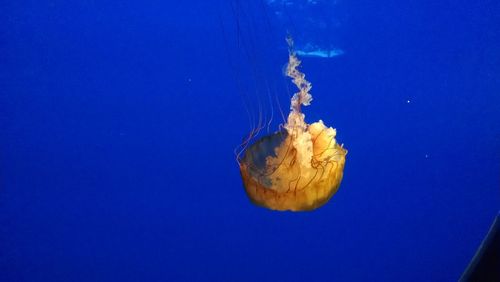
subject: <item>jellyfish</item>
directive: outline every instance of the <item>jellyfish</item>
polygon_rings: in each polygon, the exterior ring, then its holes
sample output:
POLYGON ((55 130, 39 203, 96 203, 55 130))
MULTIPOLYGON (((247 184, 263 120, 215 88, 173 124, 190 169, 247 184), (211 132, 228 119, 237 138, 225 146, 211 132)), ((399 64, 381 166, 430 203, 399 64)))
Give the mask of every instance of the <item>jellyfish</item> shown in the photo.
POLYGON ((253 204, 274 210, 304 211, 315 209, 325 204, 338 190, 343 176, 343 172, 347 150, 336 142, 336 129, 328 127, 320 120, 311 124, 307 124, 301 107, 310 105, 312 97, 309 92, 312 86, 310 82, 305 79, 305 74, 298 69, 301 62, 298 58, 293 46, 293 38, 287 38, 289 56, 285 71, 287 76, 291 78, 293 83, 298 89, 291 99, 290 112, 286 121, 275 133, 261 138, 250 145, 250 141, 255 135, 255 131, 251 131, 248 138, 243 142, 241 151, 237 154, 237 158, 244 187, 247 195, 253 204))

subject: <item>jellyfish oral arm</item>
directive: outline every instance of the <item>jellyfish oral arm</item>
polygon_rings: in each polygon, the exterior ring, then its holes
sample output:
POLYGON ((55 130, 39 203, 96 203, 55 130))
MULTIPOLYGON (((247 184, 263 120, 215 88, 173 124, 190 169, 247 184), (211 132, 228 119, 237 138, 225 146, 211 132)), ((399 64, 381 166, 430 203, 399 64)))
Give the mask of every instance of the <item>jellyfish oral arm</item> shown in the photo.
POLYGON ((288 36, 287 41, 289 49, 289 60, 286 69, 286 75, 291 78, 293 83, 295 84, 299 91, 294 94, 291 100, 290 113, 285 128, 290 132, 302 132, 308 127, 305 121, 305 117, 301 112, 301 105, 308 106, 312 100, 312 96, 309 92, 312 87, 311 83, 305 79, 305 74, 297 69, 301 62, 297 57, 293 47, 293 39, 288 36))

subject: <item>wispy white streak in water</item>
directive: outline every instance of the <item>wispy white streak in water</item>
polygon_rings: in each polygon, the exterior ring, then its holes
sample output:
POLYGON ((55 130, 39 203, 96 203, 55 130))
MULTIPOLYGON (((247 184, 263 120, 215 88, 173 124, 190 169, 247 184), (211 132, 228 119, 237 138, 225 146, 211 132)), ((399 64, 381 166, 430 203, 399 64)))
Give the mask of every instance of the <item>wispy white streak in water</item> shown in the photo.
POLYGON ((344 51, 340 49, 324 50, 319 49, 315 50, 307 50, 307 51, 298 49, 300 50, 296 50, 296 54, 302 57, 313 57, 326 58, 330 58, 338 56, 344 54, 344 51))

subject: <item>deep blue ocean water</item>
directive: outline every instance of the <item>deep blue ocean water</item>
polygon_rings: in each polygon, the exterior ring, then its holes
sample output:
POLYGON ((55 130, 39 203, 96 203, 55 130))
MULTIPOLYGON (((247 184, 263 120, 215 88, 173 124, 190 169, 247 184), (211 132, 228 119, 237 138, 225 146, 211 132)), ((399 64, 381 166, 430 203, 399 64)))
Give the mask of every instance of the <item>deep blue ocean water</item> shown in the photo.
POLYGON ((0 6, 0 281, 456 281, 470 261, 500 207, 500 5, 498 1, 340 1, 338 10, 308 9, 281 23, 272 5, 263 0, 255 5, 238 5, 239 1, 56 1, 1 1, 0 6), (246 197, 233 151, 251 127, 244 109, 256 109, 268 82, 279 91, 288 80, 279 74, 287 58, 285 28, 300 42, 310 41, 342 49, 345 54, 332 58, 303 58, 302 69, 313 84, 314 102, 305 110, 308 121, 323 120, 337 129, 337 138, 348 150, 344 179, 338 193, 323 208, 305 213, 274 212, 252 205, 246 197), (323 19, 340 18, 339 24, 325 32, 315 24, 302 29, 314 19, 323 19))

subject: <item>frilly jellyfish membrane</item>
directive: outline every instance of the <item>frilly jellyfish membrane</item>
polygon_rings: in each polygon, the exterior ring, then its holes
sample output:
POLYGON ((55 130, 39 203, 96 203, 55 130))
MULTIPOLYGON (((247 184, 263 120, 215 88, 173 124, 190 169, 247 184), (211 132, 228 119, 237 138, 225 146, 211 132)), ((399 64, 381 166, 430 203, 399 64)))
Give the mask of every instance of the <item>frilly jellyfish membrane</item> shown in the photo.
POLYGON ((315 209, 325 204, 338 190, 343 176, 343 172, 347 150, 336 142, 336 129, 328 127, 320 120, 311 124, 306 124, 305 117, 301 110, 303 106, 309 106, 312 100, 310 92, 311 83, 305 79, 305 75, 298 68, 301 63, 294 48, 293 41, 290 35, 287 39, 289 56, 284 73, 290 78, 298 90, 291 99, 290 112, 284 124, 280 125, 278 131, 252 142, 263 125, 253 129, 235 152, 245 190, 250 200, 256 205, 275 210, 305 211, 315 209))

